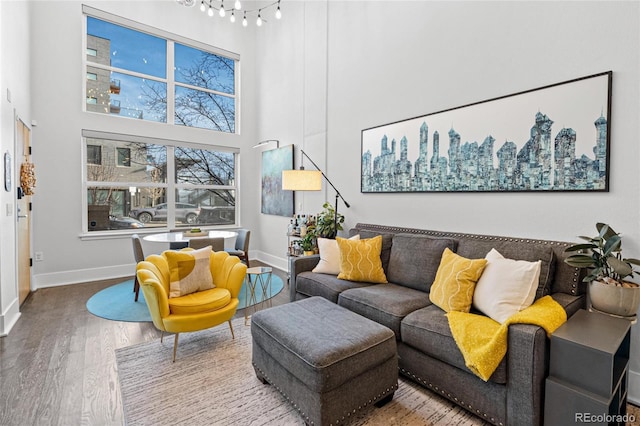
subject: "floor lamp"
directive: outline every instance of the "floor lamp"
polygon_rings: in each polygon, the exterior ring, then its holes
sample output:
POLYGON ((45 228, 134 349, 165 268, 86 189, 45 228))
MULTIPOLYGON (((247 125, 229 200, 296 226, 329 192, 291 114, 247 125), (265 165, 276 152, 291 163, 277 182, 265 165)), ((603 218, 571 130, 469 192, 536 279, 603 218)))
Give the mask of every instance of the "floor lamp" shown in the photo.
POLYGON ((317 170, 305 170, 303 165, 297 170, 283 170, 282 175, 282 190, 305 191, 320 191, 322 187, 322 179, 323 177, 336 192, 335 198, 334 215, 334 228, 337 234, 338 228, 338 199, 341 199, 348 209, 350 206, 337 189, 325 174, 309 156, 302 150, 300 150, 301 154, 309 160, 317 170))

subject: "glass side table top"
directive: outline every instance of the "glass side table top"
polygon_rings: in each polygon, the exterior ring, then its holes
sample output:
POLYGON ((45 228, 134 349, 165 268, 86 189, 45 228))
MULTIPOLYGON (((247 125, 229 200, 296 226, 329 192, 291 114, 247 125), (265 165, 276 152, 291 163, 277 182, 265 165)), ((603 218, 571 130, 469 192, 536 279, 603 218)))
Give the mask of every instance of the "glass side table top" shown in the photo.
POLYGON ((247 274, 252 274, 256 275, 270 273, 272 272, 272 267, 252 267, 247 269, 247 274))

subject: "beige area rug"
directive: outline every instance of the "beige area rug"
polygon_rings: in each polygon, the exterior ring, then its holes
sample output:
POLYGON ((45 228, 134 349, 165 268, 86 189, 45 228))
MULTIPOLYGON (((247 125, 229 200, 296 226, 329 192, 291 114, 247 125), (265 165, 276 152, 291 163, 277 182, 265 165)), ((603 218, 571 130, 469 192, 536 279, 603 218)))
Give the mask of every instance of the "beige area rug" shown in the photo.
MULTIPOLYGON (((167 336, 162 344, 158 341, 136 345, 116 350, 117 367, 123 400, 125 421, 127 425, 269 425, 304 425, 303 421, 296 411, 273 386, 261 384, 256 377, 251 362, 251 335, 249 326, 244 326, 244 318, 232 321, 236 338, 232 340, 228 326, 224 325, 205 331, 181 334, 176 363, 171 363, 173 336, 167 336)), ((484 425, 481 420, 437 395, 401 377, 393 400, 381 408, 372 407, 362 412, 352 421, 351 425, 484 425)))

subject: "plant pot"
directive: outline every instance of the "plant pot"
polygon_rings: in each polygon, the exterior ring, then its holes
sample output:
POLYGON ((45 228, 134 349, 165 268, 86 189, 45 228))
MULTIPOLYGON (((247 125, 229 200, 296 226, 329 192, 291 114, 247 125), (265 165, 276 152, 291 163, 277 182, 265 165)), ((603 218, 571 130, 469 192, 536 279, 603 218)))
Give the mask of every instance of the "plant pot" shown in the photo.
POLYGON ((312 250, 305 250, 304 253, 305 257, 306 256, 314 255, 316 253, 312 250))
POLYGON ((589 283, 589 297, 593 308, 601 312, 612 314, 618 316, 634 319, 637 313, 640 302, 640 286, 635 285, 632 287, 624 287, 608 284, 598 281, 593 281, 589 283))

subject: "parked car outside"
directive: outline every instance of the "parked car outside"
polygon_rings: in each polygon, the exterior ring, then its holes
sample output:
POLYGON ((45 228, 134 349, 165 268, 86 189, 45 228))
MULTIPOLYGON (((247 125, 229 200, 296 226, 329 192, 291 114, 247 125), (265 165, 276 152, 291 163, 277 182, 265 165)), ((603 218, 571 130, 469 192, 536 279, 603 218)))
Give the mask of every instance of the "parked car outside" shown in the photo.
MULTIPOLYGON (((138 220, 143 223, 147 223, 151 221, 166 221, 167 217, 168 207, 167 203, 161 203, 154 207, 138 208, 130 211, 129 216, 138 220)), ((201 209, 195 205, 186 203, 176 203, 175 206, 176 206, 175 210, 176 220, 190 224, 195 223, 201 209)))
POLYGON ((109 229, 136 229, 144 227, 144 223, 130 217, 117 217, 113 215, 109 215, 109 229))
POLYGON ((215 206, 213 207, 201 207, 199 215, 196 221, 198 224, 213 225, 231 225, 235 224, 235 206, 215 206))

